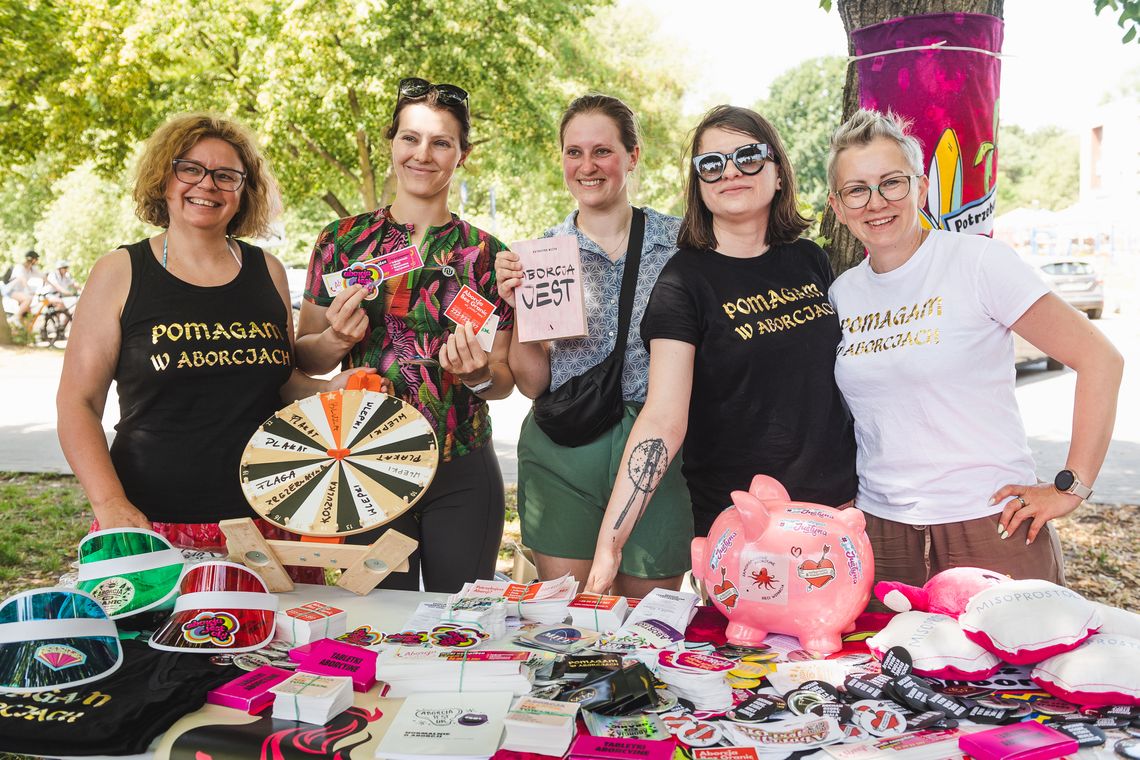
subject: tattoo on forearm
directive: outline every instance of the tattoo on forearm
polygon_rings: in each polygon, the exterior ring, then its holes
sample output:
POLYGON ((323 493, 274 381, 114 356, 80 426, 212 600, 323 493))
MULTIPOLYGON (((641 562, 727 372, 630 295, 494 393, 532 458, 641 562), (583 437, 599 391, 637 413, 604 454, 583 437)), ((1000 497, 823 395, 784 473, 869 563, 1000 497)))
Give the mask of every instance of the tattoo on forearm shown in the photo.
POLYGON ((627 467, 627 473, 634 487, 629 499, 614 523, 613 529, 618 531, 635 504, 639 504, 637 513, 634 519, 634 525, 642 517, 653 494, 660 483, 668 467, 669 459, 667 448, 661 438, 642 440, 631 453, 627 467))

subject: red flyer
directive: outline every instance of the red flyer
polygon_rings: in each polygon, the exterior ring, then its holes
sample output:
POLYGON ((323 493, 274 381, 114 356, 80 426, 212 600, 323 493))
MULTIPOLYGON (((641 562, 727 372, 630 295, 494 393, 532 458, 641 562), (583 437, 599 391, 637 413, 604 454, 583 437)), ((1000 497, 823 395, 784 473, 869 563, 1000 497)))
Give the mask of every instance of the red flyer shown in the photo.
POLYGON ((470 323, 476 332, 480 331, 485 323, 494 311, 494 305, 468 286, 464 285, 455 298, 444 312, 445 316, 461 326, 470 323))

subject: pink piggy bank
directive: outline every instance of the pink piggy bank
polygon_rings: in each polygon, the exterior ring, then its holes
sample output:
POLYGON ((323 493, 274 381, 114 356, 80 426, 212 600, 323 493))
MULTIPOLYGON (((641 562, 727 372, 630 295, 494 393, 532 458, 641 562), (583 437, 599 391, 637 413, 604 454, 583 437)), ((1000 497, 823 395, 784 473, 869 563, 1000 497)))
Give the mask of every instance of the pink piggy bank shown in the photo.
POLYGON ((783 486, 770 476, 756 475, 748 491, 732 492, 733 505, 717 517, 707 538, 695 538, 692 543, 693 575, 704 580, 716 607, 730 619, 726 634, 730 643, 756 646, 771 632, 796 635, 804 649, 815 654, 829 654, 842 649, 841 634, 850 631, 869 600, 875 570, 863 512, 853 508, 841 510, 810 503, 792 502, 783 486))

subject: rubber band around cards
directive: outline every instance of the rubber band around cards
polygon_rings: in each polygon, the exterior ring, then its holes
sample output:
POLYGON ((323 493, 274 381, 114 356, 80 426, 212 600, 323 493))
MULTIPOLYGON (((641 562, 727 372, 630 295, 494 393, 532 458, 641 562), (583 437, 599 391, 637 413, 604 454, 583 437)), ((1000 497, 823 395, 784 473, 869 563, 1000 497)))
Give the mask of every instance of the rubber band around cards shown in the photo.
POLYGON ((167 608, 172 604, 185 563, 184 556, 163 536, 147 529, 122 528, 97 531, 88 534, 80 542, 78 551, 79 561, 77 588, 92 595, 104 608, 113 620, 156 609, 167 608))
POLYGON ((123 655, 115 625, 97 600, 85 592, 72 589, 50 588, 21 592, 0 603, 0 692, 23 694, 74 686, 94 682, 114 673, 122 663, 123 655))
POLYGON ((259 649, 271 641, 275 632, 277 597, 268 592, 264 582, 256 573, 241 565, 229 562, 206 562, 187 568, 179 584, 181 594, 175 603, 174 612, 149 641, 150 647, 166 651, 221 652, 239 653, 259 649))

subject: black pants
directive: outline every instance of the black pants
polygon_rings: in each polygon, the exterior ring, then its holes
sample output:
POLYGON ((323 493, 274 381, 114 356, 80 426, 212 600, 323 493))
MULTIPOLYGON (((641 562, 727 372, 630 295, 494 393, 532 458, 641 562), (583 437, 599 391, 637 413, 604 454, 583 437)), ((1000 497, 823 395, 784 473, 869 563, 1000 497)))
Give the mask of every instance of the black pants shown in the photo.
POLYGON ((391 573, 377 588, 418 591, 421 570, 426 591, 453 593, 458 591, 465 582, 493 578, 503 531, 505 504, 504 483, 492 442, 488 443, 476 450, 440 465, 428 490, 415 506, 396 519, 375 530, 347 537, 347 544, 370 544, 390 528, 419 541, 419 548, 409 557, 410 569, 407 573, 391 573))

